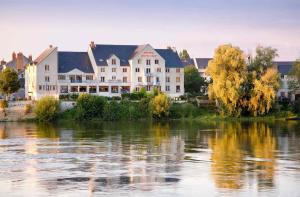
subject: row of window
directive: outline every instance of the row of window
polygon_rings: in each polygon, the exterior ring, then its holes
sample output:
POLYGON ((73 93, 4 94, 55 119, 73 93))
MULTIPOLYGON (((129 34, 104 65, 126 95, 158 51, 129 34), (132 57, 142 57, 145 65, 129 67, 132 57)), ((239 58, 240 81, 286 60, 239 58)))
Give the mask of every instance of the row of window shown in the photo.
MULTIPOLYGON (((151 68, 146 68, 146 73, 150 73, 151 72, 151 68)), ((140 68, 138 66, 136 69, 135 67, 135 72, 140 72, 140 68)), ((117 72, 117 68, 111 68, 112 73, 113 72, 117 72)), ((105 72, 105 68, 100 68, 100 72, 105 72)), ((157 72, 162 72, 161 68, 157 68, 156 71, 157 72)), ((180 73, 180 68, 176 68, 176 73, 180 73)), ((122 70, 123 72, 127 72, 127 68, 122 68, 122 70)), ((168 73, 170 72, 170 69, 168 68, 167 67, 165 71, 168 73)))
MULTIPOLYGON (((97 93, 97 86, 88 86, 90 87, 84 86, 70 86, 70 90, 68 86, 60 86, 60 93, 69 93, 69 91, 72 93, 82 92, 97 93)), ((113 93, 117 93, 121 92, 122 93, 126 93, 130 92, 130 86, 111 86, 110 88, 110 92, 113 93)), ((98 92, 109 92, 109 86, 99 86, 98 88, 98 92)))
POLYGON ((39 90, 42 91, 55 91, 56 90, 56 86, 54 85, 39 85, 39 90))
MULTIPOLYGON (((117 62, 115 58, 113 58, 112 60, 111 58, 111 63, 112 65, 116 65, 117 62)), ((151 60, 149 59, 146 60, 146 65, 151 65, 151 60)), ((155 60, 154 61, 155 64, 159 64, 159 60, 157 59, 155 60)), ((138 64, 142 64, 142 60, 140 59, 138 59, 138 64)))
MULTIPOLYGON (((146 79, 147 82, 151 82, 151 77, 149 76, 147 76, 146 79)), ((181 81, 180 77, 176 77, 176 82, 180 82, 181 81)), ((138 77, 138 82, 142 82, 142 77, 138 77)), ((170 77, 166 77, 166 82, 170 82, 170 77)), ((160 78, 158 77, 156 77, 156 82, 160 82, 160 78)))
MULTIPOLYGON (((146 91, 151 91, 153 86, 148 85, 147 87, 146 85, 146 91)), ((179 85, 176 86, 176 91, 177 93, 181 91, 181 89, 179 85)), ((165 91, 168 92, 170 91, 170 86, 168 85, 166 86, 165 87, 165 91)), ((136 91, 140 91, 141 89, 141 87, 136 87, 135 89, 136 91)), ((161 91, 161 87, 159 86, 155 86, 157 87, 159 91, 161 91)))

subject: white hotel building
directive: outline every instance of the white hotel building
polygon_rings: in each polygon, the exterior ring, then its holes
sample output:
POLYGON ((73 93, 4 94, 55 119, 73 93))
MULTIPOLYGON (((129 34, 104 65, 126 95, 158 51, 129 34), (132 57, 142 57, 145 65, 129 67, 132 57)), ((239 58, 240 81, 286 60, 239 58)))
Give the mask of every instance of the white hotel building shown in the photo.
POLYGON ((91 42, 87 52, 66 52, 58 51, 57 47, 51 46, 47 49, 33 62, 27 65, 25 72, 25 95, 27 99, 37 100, 44 96, 49 95, 59 98, 59 95, 68 94, 89 93, 97 95, 112 97, 113 96, 119 96, 123 93, 138 91, 144 86, 148 92, 156 87, 173 98, 179 97, 184 94, 184 67, 176 51, 169 49, 154 49, 150 44, 142 45, 97 45, 91 42))

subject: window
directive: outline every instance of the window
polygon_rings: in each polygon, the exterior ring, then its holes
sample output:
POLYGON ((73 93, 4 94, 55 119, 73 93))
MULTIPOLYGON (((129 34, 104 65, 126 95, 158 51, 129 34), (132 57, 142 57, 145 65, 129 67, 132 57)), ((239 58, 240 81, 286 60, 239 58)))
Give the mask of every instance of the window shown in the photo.
POLYGON ((116 68, 112 68, 112 72, 116 72, 116 68))
POLYGON ((180 86, 176 86, 176 92, 180 92, 180 86))
POLYGON ((49 71, 49 65, 45 65, 45 71, 49 71))
POLYGON ((105 72, 105 68, 100 68, 100 72, 105 72))
POLYGON ((126 83, 127 83, 127 77, 123 77, 123 82, 126 83))
POLYGON ((151 86, 147 85, 149 86, 146 86, 146 90, 149 91, 151 91, 151 86))
POLYGON ((123 68, 123 72, 127 72, 127 68, 123 68))
POLYGON ((138 77, 138 82, 142 82, 142 77, 138 77))
POLYGON ((146 65, 151 65, 151 60, 146 60, 146 65))
POLYGON ((105 77, 103 75, 101 78, 100 76, 100 81, 103 82, 105 82, 105 77))
POLYGON ((49 76, 45 76, 45 82, 49 82, 50 81, 50 77, 49 76))
POLYGON ((79 92, 87 92, 87 87, 85 86, 80 86, 79 88, 79 92))
POLYGON ((170 82, 170 77, 166 77, 166 82, 170 82))
POLYGON ((170 69, 168 68, 166 68, 166 73, 169 73, 170 71, 170 69))
POLYGON ((159 60, 155 60, 155 64, 159 64, 159 60))
POLYGON ((96 86, 90 86, 89 89, 89 93, 96 93, 96 86))
POLYGON ((161 72, 161 68, 157 68, 157 72, 161 72))
POLYGON ((42 90, 42 86, 40 84, 39 86, 39 90, 42 90))
POLYGON ((281 79, 284 79, 285 77, 285 75, 281 74, 281 79))
POLYGON ((138 92, 141 90, 139 89, 141 88, 137 87, 134 89, 138 92))
POLYGON ((176 68, 176 73, 180 73, 180 68, 176 68))
POLYGON ((99 92, 108 92, 108 86, 99 86, 99 92))
POLYGON ((151 82, 151 77, 149 75, 147 78, 147 82, 151 82))
POLYGON ((156 82, 159 83, 160 81, 159 77, 156 77, 156 82))
POLYGON ((112 80, 116 80, 116 76, 112 76, 112 80))
POLYGON ((116 59, 112 59, 112 65, 116 65, 116 59))
POLYGON ((136 72, 140 72, 140 68, 136 68, 135 70, 136 72))
POLYGON ((86 80, 93 80, 93 75, 86 75, 86 80))
POLYGON ((138 59, 138 64, 141 64, 142 62, 142 60, 140 59, 138 59))
POLYGON ((118 91, 119 87, 117 86, 111 86, 111 93, 118 93, 118 91))
POLYGON ((78 92, 78 86, 71 86, 71 92, 78 92))
POLYGON ((58 80, 66 80, 66 76, 64 75, 58 75, 58 80))
POLYGON ((166 86, 166 91, 170 91, 170 86, 166 86))
POLYGON ((60 86, 60 93, 68 93, 68 86, 60 86))
POLYGON ((180 82, 180 77, 176 77, 176 82, 180 82))
POLYGON ((52 87, 52 90, 55 90, 56 88, 56 86, 54 84, 52 87))
POLYGON ((146 68, 146 73, 150 73, 151 71, 151 69, 150 68, 146 68))

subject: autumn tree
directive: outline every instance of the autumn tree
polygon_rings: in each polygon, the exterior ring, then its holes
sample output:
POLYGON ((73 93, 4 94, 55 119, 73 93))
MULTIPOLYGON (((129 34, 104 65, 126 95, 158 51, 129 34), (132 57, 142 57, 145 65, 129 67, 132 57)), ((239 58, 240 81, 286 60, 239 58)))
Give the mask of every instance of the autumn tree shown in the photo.
POLYGON ((0 74, 0 92, 6 96, 6 98, 13 93, 15 93, 20 88, 20 84, 18 79, 18 75, 16 71, 10 68, 5 68, 0 74))
POLYGON ((179 54, 181 60, 189 60, 190 58, 190 56, 186 49, 183 49, 179 54))
POLYGON ((191 93, 193 94, 197 93, 196 94, 201 92, 201 88, 202 89, 207 86, 207 84, 204 78, 200 76, 198 70, 193 66, 188 66, 184 68, 184 82, 185 92, 191 93))
POLYGON ((234 116, 240 116, 244 105, 244 88, 243 86, 247 80, 247 67, 244 54, 242 50, 229 44, 219 46, 216 50, 213 59, 208 63, 207 73, 210 75, 213 82, 209 85, 208 90, 209 98, 216 100, 221 110, 222 114, 226 113, 226 114, 234 116))
POLYGON ((251 57, 249 62, 248 69, 248 80, 247 84, 248 90, 247 88, 248 100, 248 109, 251 114, 255 116, 264 114, 268 112, 271 108, 276 99, 276 93, 280 87, 279 76, 276 66, 274 63, 274 59, 277 55, 277 50, 270 47, 263 47, 259 46, 256 50, 256 57, 251 57))
POLYGON ((290 79, 288 82, 289 90, 293 93, 298 90, 300 90, 300 60, 299 58, 293 66, 289 73, 290 79))
POLYGON ((158 93, 158 95, 157 95, 151 99, 150 103, 150 107, 152 114, 154 118, 159 118, 168 117, 169 113, 170 104, 170 100, 167 96, 166 94, 162 93, 158 93))

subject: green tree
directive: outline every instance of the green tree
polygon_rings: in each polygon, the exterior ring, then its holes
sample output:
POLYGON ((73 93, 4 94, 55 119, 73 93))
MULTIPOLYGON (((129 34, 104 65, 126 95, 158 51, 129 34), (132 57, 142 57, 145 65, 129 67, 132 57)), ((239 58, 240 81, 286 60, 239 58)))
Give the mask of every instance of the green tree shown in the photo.
POLYGON ((288 82, 289 90, 293 93, 295 93, 296 90, 300 90, 300 59, 298 59, 293 66, 289 73, 290 79, 288 82))
POLYGON ((189 60, 190 58, 189 54, 186 49, 183 49, 180 53, 179 55, 181 60, 189 60))
POLYGON ((234 116, 240 116, 242 112, 243 108, 245 104, 243 99, 244 95, 244 88, 243 86, 247 80, 247 67, 244 54, 242 50, 229 44, 225 45, 222 45, 217 48, 214 55, 213 59, 209 62, 207 70, 208 74, 210 75, 213 82, 209 85, 208 90, 209 97, 216 100, 220 109, 222 114, 226 114, 234 116))
POLYGON ((151 99, 150 103, 150 107, 152 114, 153 117, 159 119, 164 117, 168 117, 169 113, 170 105, 170 100, 167 96, 167 95, 163 93, 159 93, 158 95, 151 99))
POLYGON ((20 84, 18 79, 18 75, 16 71, 10 68, 5 68, 0 74, 0 92, 6 96, 6 98, 13 93, 15 93, 20 88, 20 84))
POLYGON ((36 115, 37 120, 41 121, 42 122, 54 121, 58 114, 60 109, 59 102, 58 100, 51 96, 46 96, 42 98, 36 103, 34 110, 34 112, 36 115))
POLYGON ((207 84, 204 78, 200 76, 198 70, 193 66, 188 66, 184 68, 184 82, 185 92, 194 94, 196 93, 200 93, 202 89, 207 87, 207 84))

